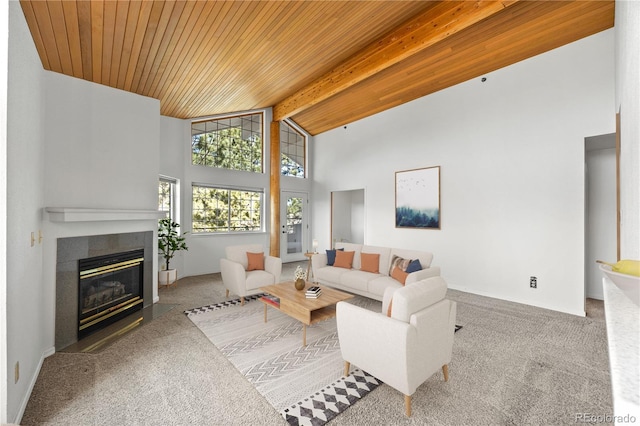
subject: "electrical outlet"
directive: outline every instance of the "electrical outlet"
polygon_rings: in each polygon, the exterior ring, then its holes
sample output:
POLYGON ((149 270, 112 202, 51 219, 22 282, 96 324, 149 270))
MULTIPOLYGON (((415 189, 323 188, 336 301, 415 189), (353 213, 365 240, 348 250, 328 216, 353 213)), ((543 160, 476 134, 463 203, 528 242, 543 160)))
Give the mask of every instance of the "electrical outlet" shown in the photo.
POLYGON ((17 383, 19 379, 19 362, 16 362, 15 367, 15 383, 17 383))
POLYGON ((536 289, 537 287, 537 277, 533 276, 531 276, 530 279, 530 288, 532 288, 536 289))

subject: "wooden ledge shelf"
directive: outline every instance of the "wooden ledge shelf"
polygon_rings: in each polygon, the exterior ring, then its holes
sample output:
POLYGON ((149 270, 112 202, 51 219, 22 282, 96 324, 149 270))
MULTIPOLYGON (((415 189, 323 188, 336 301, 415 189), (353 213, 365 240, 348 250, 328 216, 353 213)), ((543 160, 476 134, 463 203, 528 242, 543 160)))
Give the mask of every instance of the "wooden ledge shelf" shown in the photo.
POLYGON ((157 220, 165 216, 165 213, 155 210, 112 209, 76 208, 54 207, 45 207, 45 216, 52 222, 72 223, 77 222, 112 221, 151 220, 157 220))

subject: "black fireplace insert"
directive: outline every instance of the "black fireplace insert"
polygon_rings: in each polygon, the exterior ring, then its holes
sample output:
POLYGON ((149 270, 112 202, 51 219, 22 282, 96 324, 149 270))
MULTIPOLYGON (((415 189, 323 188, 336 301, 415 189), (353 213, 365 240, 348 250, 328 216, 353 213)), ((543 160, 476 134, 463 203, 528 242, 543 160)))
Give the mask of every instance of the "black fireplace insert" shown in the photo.
POLYGON ((84 259, 79 259, 79 279, 78 340, 91 334, 143 308, 143 275, 144 249, 129 251, 84 259))

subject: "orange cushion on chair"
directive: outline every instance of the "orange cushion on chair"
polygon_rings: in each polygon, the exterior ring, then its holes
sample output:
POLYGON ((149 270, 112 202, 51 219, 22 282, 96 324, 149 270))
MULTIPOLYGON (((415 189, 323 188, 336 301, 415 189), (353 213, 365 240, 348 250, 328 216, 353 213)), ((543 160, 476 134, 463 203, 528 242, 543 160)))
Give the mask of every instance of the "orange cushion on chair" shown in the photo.
POLYGON ((396 266, 392 271, 391 276, 394 279, 398 281, 404 285, 407 278, 409 274, 402 270, 400 267, 396 266))
POLYGON ((353 251, 336 251, 336 258, 333 267, 339 267, 348 269, 352 269, 353 260, 355 252, 353 251))
POLYGON ((379 273, 379 262, 380 254, 376 253, 367 253, 361 252, 361 266, 360 270, 362 271, 374 273, 379 273))
POLYGON ((264 263, 264 252, 256 253, 247 252, 248 266, 246 271, 259 270, 265 270, 264 263))

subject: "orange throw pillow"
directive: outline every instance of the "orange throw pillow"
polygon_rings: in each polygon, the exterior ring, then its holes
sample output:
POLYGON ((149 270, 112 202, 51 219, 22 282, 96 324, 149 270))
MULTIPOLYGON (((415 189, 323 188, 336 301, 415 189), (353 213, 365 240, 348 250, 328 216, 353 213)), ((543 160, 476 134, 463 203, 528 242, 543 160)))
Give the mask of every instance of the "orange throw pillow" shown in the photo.
POLYGON ((333 266, 342 268, 351 269, 355 252, 353 251, 336 251, 336 258, 333 266))
POLYGON ((258 270, 265 270, 264 263, 264 252, 256 253, 247 252, 248 264, 247 271, 258 270))
POLYGON ((374 273, 379 273, 379 260, 380 254, 368 253, 361 253, 361 266, 360 270, 362 271, 374 273))
POLYGON ((409 274, 403 271, 400 267, 396 266, 392 271, 391 276, 394 279, 398 281, 404 285, 407 278, 409 274))

